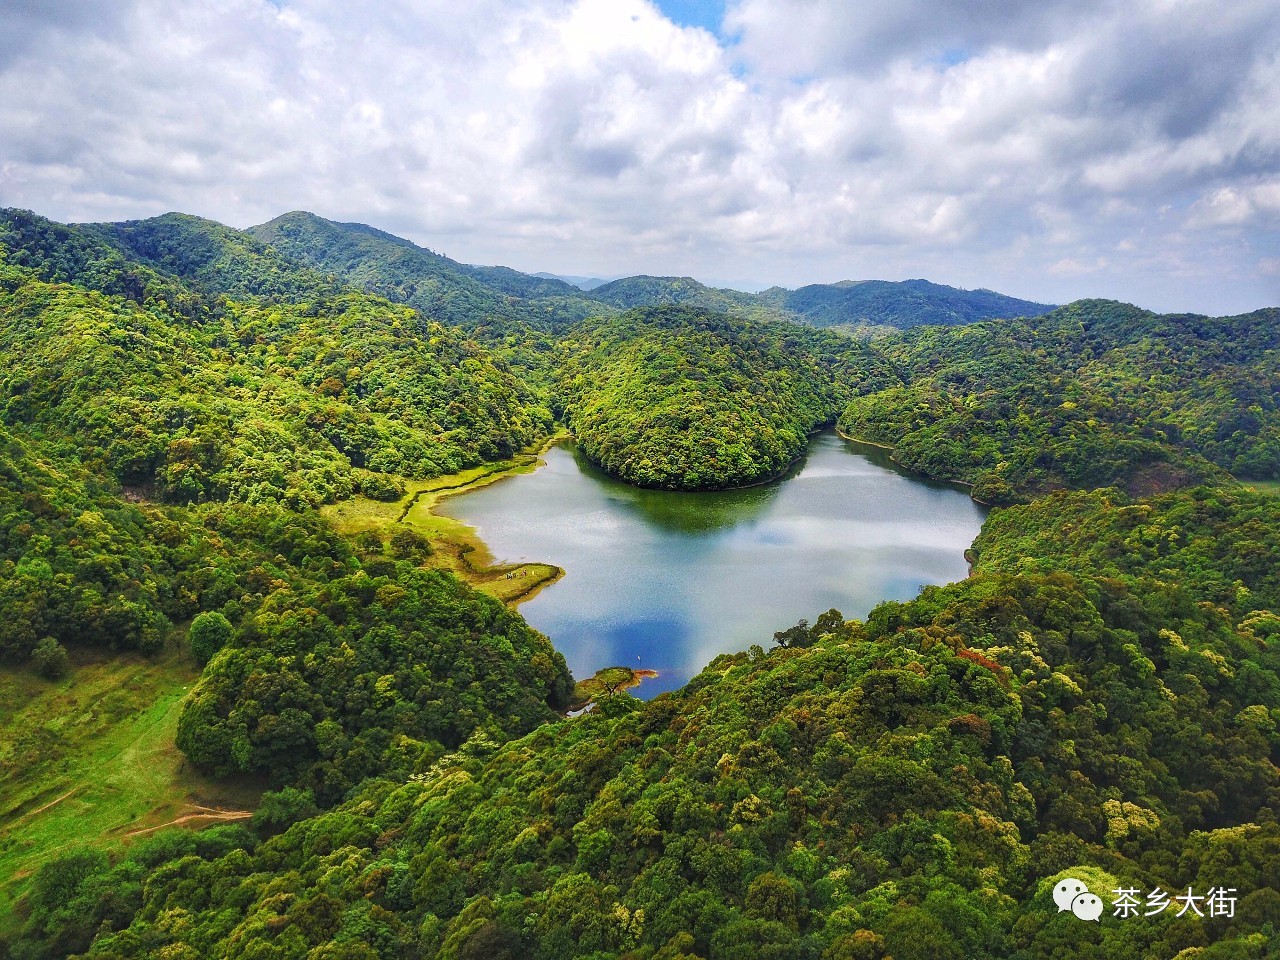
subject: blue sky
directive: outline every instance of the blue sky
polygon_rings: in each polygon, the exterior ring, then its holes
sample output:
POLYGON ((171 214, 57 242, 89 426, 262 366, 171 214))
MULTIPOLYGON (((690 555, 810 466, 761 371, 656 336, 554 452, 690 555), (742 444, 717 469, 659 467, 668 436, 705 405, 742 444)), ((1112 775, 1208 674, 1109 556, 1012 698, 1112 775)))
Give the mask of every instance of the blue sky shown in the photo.
POLYGON ((684 26, 701 27, 715 33, 719 33, 725 10, 725 3, 720 0, 658 0, 657 5, 667 17, 677 24, 684 26))
POLYGON ((243 228, 296 208, 380 227, 467 262, 582 276, 685 275, 719 285, 759 287, 866 279, 925 279, 967 288, 985 287, 1044 303, 1105 296, 1160 310, 1229 313, 1280 303, 1280 23, 1273 0, 986 0, 734 0, 728 4, 691 0, 378 0, 356 5, 327 0, 222 0, 202 5, 143 0, 8 0, 0 40, 0 205, 25 207, 59 220, 124 220, 182 210, 243 228))

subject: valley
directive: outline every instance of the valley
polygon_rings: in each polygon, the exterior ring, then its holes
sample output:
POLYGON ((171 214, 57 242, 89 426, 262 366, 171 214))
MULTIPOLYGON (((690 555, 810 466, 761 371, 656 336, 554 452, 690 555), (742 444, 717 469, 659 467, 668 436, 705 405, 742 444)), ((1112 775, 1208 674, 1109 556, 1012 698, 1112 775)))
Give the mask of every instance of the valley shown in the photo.
POLYGON ((459 263, 375 228, 293 212, 245 232, 181 213, 125 223, 60 224, 23 210, 0 211, 0 760, 0 953, 15 960, 234 957, 363 960, 381 957, 621 960, 888 960, 1132 955, 1262 959, 1280 931, 1280 497, 1280 309, 1212 319, 1089 299, 1059 307, 911 281, 741 294, 679 278, 627 277, 584 290, 557 279, 459 263), (1240 897, 1233 916, 1086 925, 1054 908, 1052 886, 1065 876, 1087 876, 1097 890, 1230 886, 1240 897))

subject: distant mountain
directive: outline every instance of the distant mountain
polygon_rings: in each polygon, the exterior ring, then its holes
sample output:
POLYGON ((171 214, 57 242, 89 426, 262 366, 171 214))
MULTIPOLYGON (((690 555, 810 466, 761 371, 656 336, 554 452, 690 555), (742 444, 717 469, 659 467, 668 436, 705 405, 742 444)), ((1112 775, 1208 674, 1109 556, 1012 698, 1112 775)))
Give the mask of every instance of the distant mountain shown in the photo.
POLYGON ((809 285, 791 291, 776 286, 758 295, 760 299, 795 313, 806 322, 821 327, 844 325, 885 325, 903 328, 925 325, 950 325, 971 323, 989 319, 1040 316, 1053 310, 1056 306, 1013 298, 985 289, 965 290, 918 279, 899 282, 872 280, 809 285))
POLYGON ((600 278, 566 275, 560 275, 544 272, 539 272, 531 275, 543 279, 552 279, 559 280, 572 285, 583 291, 589 291, 608 282, 607 280, 600 278))
POLYGON ((581 298, 584 291, 579 287, 560 278, 526 274, 505 266, 459 265, 463 271, 483 283, 510 296, 515 296, 527 299, 542 299, 552 297, 581 298))
MULTIPOLYGON (((225 233, 251 237, 275 248, 286 257, 371 292, 416 307, 430 317, 471 327, 516 321, 551 330, 602 312, 601 306, 625 310, 642 307, 676 305, 723 311, 755 319, 790 320, 820 327, 951 325, 1045 314, 1053 305, 1022 300, 985 290, 964 290, 921 280, 898 282, 872 280, 810 285, 793 290, 776 287, 757 293, 711 287, 689 277, 633 276, 606 282, 593 278, 524 273, 507 267, 462 264, 410 241, 363 224, 330 221, 310 213, 294 211, 242 233, 221 228, 225 233)), ((245 243, 222 237, 223 246, 245 243)), ((219 261, 211 254, 205 254, 210 264, 219 261)))
POLYGON ((982 320, 1044 315, 1055 306, 1017 299, 986 290, 964 290, 921 280, 895 281, 846 281, 835 284, 815 284, 791 290, 776 286, 755 294, 730 289, 710 287, 688 277, 637 276, 620 279, 592 288, 589 296, 616 307, 630 309, 645 306, 674 305, 694 306, 772 319, 788 319, 820 327, 842 326, 849 327, 884 326, 903 328, 924 325, 948 325, 972 323, 982 320))
POLYGON ((574 321, 599 311, 598 305, 584 297, 583 292, 561 281, 537 278, 503 267, 476 267, 462 264, 404 239, 362 224, 330 221, 310 213, 295 210, 249 230, 249 234, 297 260, 333 274, 362 289, 417 308, 427 316, 447 323, 473 325, 496 321, 516 321, 538 326, 574 321))
POLYGON ((733 290, 709 287, 689 277, 661 277, 638 275, 619 279, 598 286, 592 290, 592 297, 622 308, 631 309, 642 306, 675 305, 692 305, 711 308, 730 306, 755 306, 753 295, 733 290))
POLYGON ((765 301, 755 295, 729 289, 709 287, 689 277, 657 277, 642 275, 615 280, 590 290, 590 297, 621 309, 632 309, 640 307, 675 305, 696 307, 768 319, 796 319, 783 306, 765 301))

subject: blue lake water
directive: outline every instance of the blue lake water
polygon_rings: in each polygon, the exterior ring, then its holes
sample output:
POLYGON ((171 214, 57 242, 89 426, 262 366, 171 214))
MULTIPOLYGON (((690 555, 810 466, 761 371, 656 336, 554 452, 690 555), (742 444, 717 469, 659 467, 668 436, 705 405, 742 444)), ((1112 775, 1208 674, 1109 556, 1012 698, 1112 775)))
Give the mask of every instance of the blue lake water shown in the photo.
POLYGON ((771 645, 773 633, 836 607, 848 618, 862 618, 882 599, 909 600, 925 585, 961 580, 968 572, 963 553, 976 536, 987 511, 960 489, 911 477, 896 468, 881 449, 847 441, 830 431, 814 436, 805 458, 782 479, 762 486, 709 493, 679 493, 638 489, 609 477, 581 456, 571 442, 549 449, 540 468, 443 501, 437 509, 474 527, 499 562, 548 562, 564 568, 565 576, 519 607, 528 622, 551 638, 578 679, 614 664, 654 669, 660 674, 633 692, 647 698, 683 684, 718 654, 771 645))

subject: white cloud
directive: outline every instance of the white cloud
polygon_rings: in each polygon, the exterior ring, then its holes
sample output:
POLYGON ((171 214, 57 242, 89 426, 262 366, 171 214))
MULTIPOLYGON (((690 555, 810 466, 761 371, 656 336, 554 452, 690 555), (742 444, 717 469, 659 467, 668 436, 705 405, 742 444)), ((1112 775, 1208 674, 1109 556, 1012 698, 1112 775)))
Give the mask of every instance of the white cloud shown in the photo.
POLYGON ((648 0, 480 0, 464 5, 424 0, 355 5, 329 0, 217 0, 203 4, 18 0, 0 48, 0 201, 63 219, 119 219, 182 209, 243 226, 294 208, 373 223, 464 259, 587 274, 664 272, 799 283, 846 278, 918 276, 1045 299, 1108 294, 1168 309, 1236 310, 1274 296, 1258 263, 1280 252, 1280 131, 1273 119, 1280 92, 1280 26, 1268 2, 1187 0, 956 4, 933 0, 737 0, 725 20, 736 39, 723 47, 706 31, 676 27, 648 0))
POLYGON ((1108 266, 1108 261, 1104 258, 1100 257, 1092 262, 1083 262, 1077 259, 1069 258, 1064 258, 1051 265, 1048 269, 1050 273, 1056 276, 1075 277, 1097 273, 1108 266))

